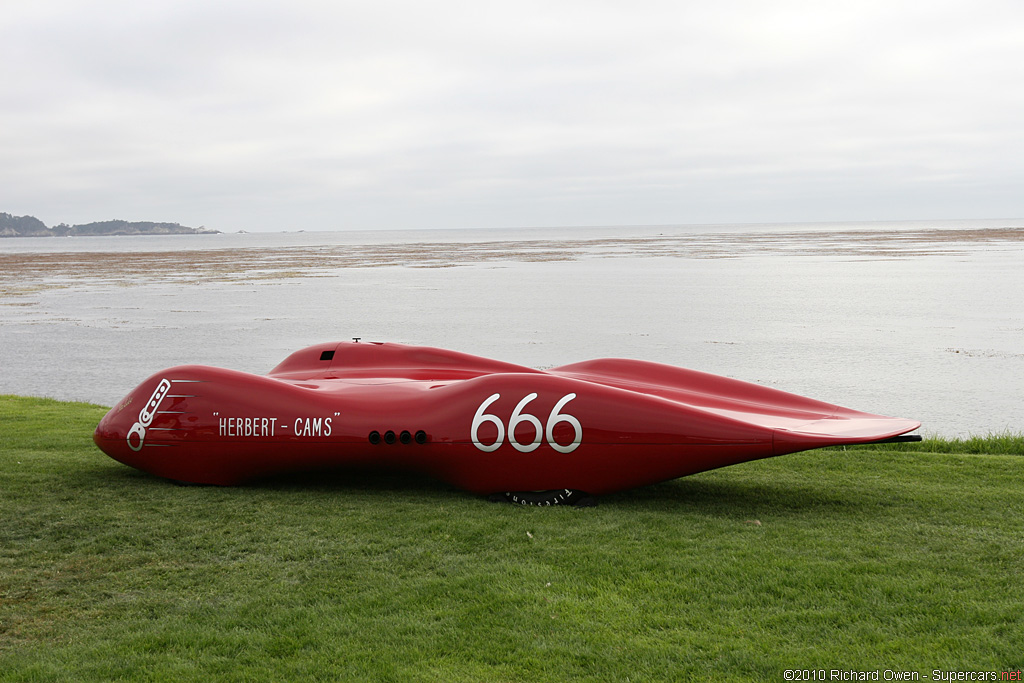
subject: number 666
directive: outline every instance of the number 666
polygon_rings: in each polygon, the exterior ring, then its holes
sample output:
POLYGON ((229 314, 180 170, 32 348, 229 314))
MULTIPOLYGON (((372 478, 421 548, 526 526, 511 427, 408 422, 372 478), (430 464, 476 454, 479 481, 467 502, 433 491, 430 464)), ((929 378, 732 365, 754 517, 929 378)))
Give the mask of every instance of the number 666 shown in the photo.
MULTIPOLYGON (((522 412, 529 403, 538 397, 538 393, 530 393, 519 402, 509 418, 507 431, 509 443, 517 450, 524 453, 531 452, 539 447, 544 437, 552 448, 561 453, 571 453, 582 443, 582 426, 576 417, 560 412, 565 405, 577 397, 575 393, 566 394, 555 404, 548 417, 545 428, 535 415, 522 412), (554 437, 554 426, 564 422, 574 427, 575 437, 567 446, 557 443, 554 437), (516 441, 515 432, 518 425, 524 422, 530 423, 534 427, 535 433, 533 441, 525 444, 516 441)), ((500 398, 500 393, 495 393, 482 402, 474 415, 471 427, 471 440, 478 449, 485 452, 493 452, 503 444, 506 433, 505 426, 498 416, 484 412, 489 406, 500 398), (481 425, 490 422, 497 428, 497 439, 491 444, 480 443, 478 432, 481 425)))

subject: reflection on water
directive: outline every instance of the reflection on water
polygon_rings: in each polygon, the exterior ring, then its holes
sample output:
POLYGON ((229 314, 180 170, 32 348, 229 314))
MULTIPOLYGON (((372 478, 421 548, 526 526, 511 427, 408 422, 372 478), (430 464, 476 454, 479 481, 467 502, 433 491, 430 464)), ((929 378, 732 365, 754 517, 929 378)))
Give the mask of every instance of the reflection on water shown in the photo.
POLYGON ((967 224, 936 231, 926 225, 736 229, 626 228, 551 233, 419 232, 380 234, 323 233, 211 236, 15 239, 0 242, 0 391, 112 404, 145 377, 171 365, 195 362, 263 373, 295 349, 311 343, 353 337, 441 346, 541 368, 606 355, 639 358, 724 374, 860 409, 922 420, 924 432, 948 435, 1024 429, 1024 227, 967 224))

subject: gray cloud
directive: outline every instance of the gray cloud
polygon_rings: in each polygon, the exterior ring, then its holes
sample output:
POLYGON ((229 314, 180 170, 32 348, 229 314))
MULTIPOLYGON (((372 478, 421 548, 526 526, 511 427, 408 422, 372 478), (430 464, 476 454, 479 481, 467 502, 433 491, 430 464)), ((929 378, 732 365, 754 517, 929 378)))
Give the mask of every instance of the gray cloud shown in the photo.
POLYGON ((168 220, 229 230, 455 227, 1023 216, 1024 205, 1024 7, 1015 2, 720 2, 707 7, 653 2, 412 3, 108 1, 39 0, 0 15, 0 148, 4 211, 35 214, 48 223, 118 218, 168 220))

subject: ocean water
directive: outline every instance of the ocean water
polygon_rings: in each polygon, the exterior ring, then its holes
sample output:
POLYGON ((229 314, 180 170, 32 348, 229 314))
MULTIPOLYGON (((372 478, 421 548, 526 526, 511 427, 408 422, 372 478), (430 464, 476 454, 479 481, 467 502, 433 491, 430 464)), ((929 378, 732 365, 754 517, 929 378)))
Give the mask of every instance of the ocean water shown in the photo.
POLYGON ((923 433, 951 436, 1024 429, 1024 221, 964 221, 939 223, 615 227, 544 230, 410 231, 383 233, 291 233, 147 237, 0 239, 0 392, 112 404, 150 374, 181 363, 201 363, 263 374, 297 348, 324 341, 357 338, 445 347, 541 368, 597 357, 629 357, 677 365, 751 381, 865 411, 921 420, 923 433))

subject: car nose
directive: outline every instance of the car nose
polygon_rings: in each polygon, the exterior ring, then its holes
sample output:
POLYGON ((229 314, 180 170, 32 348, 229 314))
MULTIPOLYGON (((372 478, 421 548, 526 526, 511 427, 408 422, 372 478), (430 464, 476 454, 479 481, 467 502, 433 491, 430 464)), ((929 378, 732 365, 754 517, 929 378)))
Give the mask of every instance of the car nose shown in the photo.
POLYGON ((121 401, 104 416, 98 424, 93 436, 94 443, 106 454, 126 464, 135 465, 147 435, 147 431, 151 426, 161 404, 171 389, 171 382, 165 378, 160 378, 155 387, 151 389, 143 384, 121 401))

